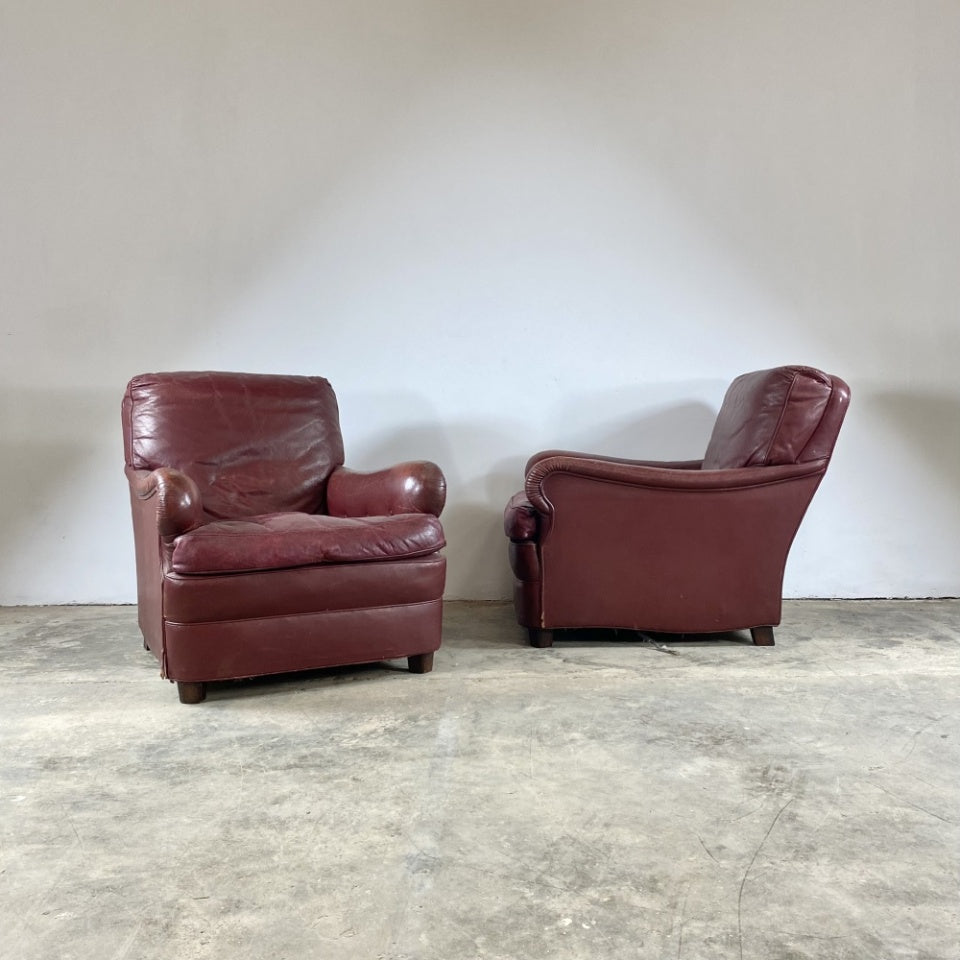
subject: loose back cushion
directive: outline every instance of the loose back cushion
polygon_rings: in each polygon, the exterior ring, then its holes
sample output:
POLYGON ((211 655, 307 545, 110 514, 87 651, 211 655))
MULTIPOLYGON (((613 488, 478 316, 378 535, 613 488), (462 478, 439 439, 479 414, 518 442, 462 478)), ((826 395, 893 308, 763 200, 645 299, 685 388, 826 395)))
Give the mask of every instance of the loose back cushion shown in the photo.
POLYGON ((833 387, 831 378, 817 370, 800 366, 788 366, 743 375, 734 380, 727 392, 713 431, 703 462, 703 469, 727 469, 756 466, 793 464, 805 460, 804 451, 820 424, 828 407, 833 387))
POLYGON ((143 374, 130 381, 124 400, 123 423, 127 466, 149 470, 164 466, 180 469, 198 484, 205 512, 212 518, 229 519, 286 511, 314 512, 323 509, 326 481, 332 469, 344 461, 336 398, 328 380, 316 377, 239 374, 215 372, 143 374))

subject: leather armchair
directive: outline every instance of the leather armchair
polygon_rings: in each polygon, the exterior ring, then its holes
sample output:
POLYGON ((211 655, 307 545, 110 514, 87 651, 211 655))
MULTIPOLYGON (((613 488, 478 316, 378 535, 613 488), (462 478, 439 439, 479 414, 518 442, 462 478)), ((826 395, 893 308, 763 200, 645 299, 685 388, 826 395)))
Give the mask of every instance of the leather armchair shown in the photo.
POLYGON ((181 702, 203 701, 209 682, 406 657, 411 672, 428 673, 441 640, 442 595, 445 581, 444 537, 439 518, 446 496, 444 475, 434 463, 414 461, 367 473, 345 469, 337 402, 330 384, 324 378, 205 372, 144 374, 129 381, 122 405, 123 436, 133 518, 138 587, 138 617, 145 645, 159 659, 162 676, 177 683, 181 702))
POLYGON ((844 381, 808 367, 788 366, 738 376, 728 389, 703 460, 676 462, 630 460, 557 450, 536 453, 527 463, 524 491, 511 498, 503 516, 514 579, 514 604, 519 623, 528 629, 533 646, 551 646, 556 628, 614 628, 669 633, 715 633, 750 628, 755 645, 773 645, 773 627, 780 624, 783 576, 788 552, 806 510, 828 466, 849 401, 849 389, 844 381))

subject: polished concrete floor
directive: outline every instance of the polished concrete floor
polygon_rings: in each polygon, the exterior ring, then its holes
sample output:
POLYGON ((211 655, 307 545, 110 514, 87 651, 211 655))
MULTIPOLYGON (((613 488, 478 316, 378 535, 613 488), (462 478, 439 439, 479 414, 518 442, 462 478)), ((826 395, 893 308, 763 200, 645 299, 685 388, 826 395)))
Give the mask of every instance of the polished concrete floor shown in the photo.
POLYGON ((0 843, 0 957, 4 960, 222 960, 459 960, 463 958, 789 960, 808 958, 957 960, 960 953, 960 602, 787 602, 775 648, 754 648, 744 638, 670 642, 664 649, 631 637, 572 637, 547 650, 529 649, 505 604, 448 603, 443 646, 432 675, 410 675, 400 663, 214 686, 202 705, 184 706, 140 644, 133 608, 0 608, 0 843))

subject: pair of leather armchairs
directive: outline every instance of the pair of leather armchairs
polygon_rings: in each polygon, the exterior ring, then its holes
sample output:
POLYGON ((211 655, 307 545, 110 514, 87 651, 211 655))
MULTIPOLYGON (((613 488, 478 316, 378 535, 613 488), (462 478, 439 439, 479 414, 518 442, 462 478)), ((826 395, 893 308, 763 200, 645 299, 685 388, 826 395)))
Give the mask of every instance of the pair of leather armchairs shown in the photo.
MULTIPOLYGON (((160 660, 162 676, 177 682, 181 702, 201 702, 209 682, 406 657, 411 672, 428 672, 440 645, 445 541, 439 519, 447 489, 437 465, 417 460, 366 474, 346 469, 335 393, 324 378, 203 372, 146 374, 130 381, 123 402, 123 431, 134 528, 138 585, 138 617, 145 645, 160 660)), ((779 623, 782 575, 790 543, 826 467, 850 396, 844 382, 808 368, 789 367, 742 376, 730 387, 703 462, 653 464, 548 450, 528 462, 525 491, 512 499, 505 513, 518 619, 538 646, 550 645, 554 629, 587 626, 698 633, 751 627, 756 643, 773 643, 772 627, 779 623)))

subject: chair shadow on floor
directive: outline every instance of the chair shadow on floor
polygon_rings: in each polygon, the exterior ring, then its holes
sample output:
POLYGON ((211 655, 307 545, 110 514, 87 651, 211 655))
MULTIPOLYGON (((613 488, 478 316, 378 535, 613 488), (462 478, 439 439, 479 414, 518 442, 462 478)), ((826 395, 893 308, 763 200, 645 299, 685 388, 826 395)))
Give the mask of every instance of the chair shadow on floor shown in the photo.
MULTIPOLYGON (((394 680, 393 675, 402 675, 414 682, 422 681, 423 677, 411 676, 405 659, 330 667, 318 669, 229 680, 211 681, 206 688, 206 703, 221 701, 240 701, 267 696, 272 703, 312 690, 320 691, 327 688, 357 683, 382 683, 394 680)), ((178 702, 174 695, 172 703, 178 702)))
MULTIPOLYGON (((554 644, 577 648, 604 646, 648 646, 674 653, 686 647, 735 646, 754 646, 749 630, 699 634, 673 634, 636 630, 587 628, 554 630, 554 644)), ((521 629, 520 638, 523 643, 527 643, 526 631, 521 629)))

